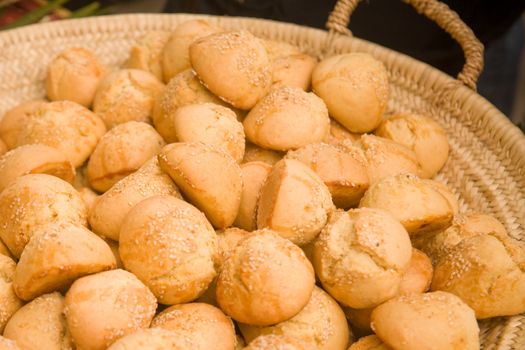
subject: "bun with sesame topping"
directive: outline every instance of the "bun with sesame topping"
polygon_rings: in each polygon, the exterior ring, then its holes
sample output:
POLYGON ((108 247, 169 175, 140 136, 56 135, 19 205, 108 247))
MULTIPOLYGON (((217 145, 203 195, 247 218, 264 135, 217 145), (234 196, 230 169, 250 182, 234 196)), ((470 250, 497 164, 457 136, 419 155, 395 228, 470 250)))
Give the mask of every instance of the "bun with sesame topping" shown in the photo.
POLYGON ((252 143, 248 140, 246 140, 246 144, 243 162, 244 163, 259 161, 266 163, 270 165, 274 165, 276 163, 281 159, 282 159, 284 154, 281 152, 263 148, 252 143))
POLYGON ((15 312, 23 305, 22 302, 15 293, 13 287, 13 279, 16 268, 16 263, 10 258, 4 255, 0 255, 0 335, 3 331, 8 321, 15 312))
POLYGON ((12 149, 16 147, 18 138, 21 133, 26 127, 26 117, 34 112, 47 103, 45 100, 31 100, 22 103, 7 111, 0 120, 0 139, 4 142, 8 149, 12 149))
POLYGON ((185 350, 190 349, 195 350, 200 349, 195 347, 195 344, 183 336, 178 332, 157 328, 151 328, 147 329, 142 329, 136 332, 123 337, 119 339, 106 350, 185 350))
POLYGON ((304 350, 309 349, 292 337, 285 335, 267 334, 269 335, 262 335, 258 337, 247 346, 242 349, 245 350, 269 350, 274 349, 285 350, 304 350))
POLYGON ((152 73, 158 80, 163 81, 163 74, 162 59, 164 48, 170 37, 171 33, 167 31, 152 31, 145 34, 136 45, 131 48, 130 54, 124 66, 126 68, 140 69, 152 73))
POLYGON ((381 341, 376 335, 370 335, 360 339, 356 343, 352 344, 348 350, 394 350, 388 346, 381 341))
POLYGON ((272 79, 273 87, 284 86, 294 87, 306 91, 310 88, 311 78, 311 74, 317 62, 315 58, 309 55, 302 53, 297 53, 289 55, 277 57, 271 60, 272 79))

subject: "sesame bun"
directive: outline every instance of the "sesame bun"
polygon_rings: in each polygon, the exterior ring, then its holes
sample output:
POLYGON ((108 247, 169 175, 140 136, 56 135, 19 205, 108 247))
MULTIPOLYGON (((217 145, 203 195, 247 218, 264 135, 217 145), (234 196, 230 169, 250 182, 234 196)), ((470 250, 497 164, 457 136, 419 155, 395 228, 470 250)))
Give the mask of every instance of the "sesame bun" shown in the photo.
POLYGON ((409 266, 404 275, 399 288, 398 294, 424 293, 429 289, 432 281, 433 271, 432 263, 429 257, 418 249, 412 248, 412 254, 409 266))
POLYGON ((235 248, 228 259, 224 263, 217 281, 217 301, 223 311, 237 321, 251 325, 266 326, 282 322, 296 315, 307 304, 312 292, 315 283, 313 268, 301 249, 271 230, 262 230, 254 233, 241 241, 235 248))
POLYGON ((367 336, 360 339, 356 343, 352 344, 348 350, 392 350, 392 348, 391 348, 385 344, 375 335, 369 335, 371 336, 367 336))
POLYGON ((158 80, 163 81, 163 74, 162 59, 164 48, 170 37, 171 33, 167 31, 152 31, 145 34, 131 49, 129 57, 124 66, 126 68, 140 69, 148 72, 154 75, 158 80))
POLYGON ((246 143, 244 157, 242 162, 245 163, 259 161, 266 163, 270 165, 273 165, 283 158, 283 153, 276 151, 260 147, 246 140, 246 143))
POLYGON ((317 63, 317 60, 308 54, 300 53, 290 55, 278 57, 272 60, 271 61, 272 81, 273 87, 282 86, 286 86, 298 88, 307 91, 310 87, 312 71, 317 63))
POLYGON ((266 335, 263 335, 257 338, 253 341, 246 347, 242 348, 245 350, 271 350, 275 349, 284 350, 306 350, 307 348, 297 340, 293 338, 286 335, 281 335, 270 334, 266 335))
POLYGON ((20 350, 20 349, 16 342, 12 340, 8 339, 4 337, 0 336, 0 350, 20 350))
POLYGON ((21 300, 16 295, 13 288, 13 278, 15 273, 16 263, 10 258, 4 255, 0 255, 0 333, 2 333, 8 321, 15 312, 23 305, 21 300))
POLYGON ((32 100, 30 101, 24 102, 7 111, 0 120, 0 139, 4 142, 8 149, 12 149, 16 147, 20 133, 26 128, 26 117, 34 112, 47 103, 45 100, 32 100))
POLYGON ((246 237, 250 234, 249 232, 239 228, 231 227, 224 230, 217 231, 218 244, 219 250, 219 265, 223 266, 222 265, 231 254, 235 248, 242 239, 246 237))
POLYGON ((121 338, 111 345, 107 350, 175 350, 196 349, 194 343, 177 332, 158 328, 152 328, 148 329, 142 329, 121 338))
POLYGON ((134 275, 126 271, 117 269, 83 277, 75 281, 67 293, 65 299, 65 312, 68 328, 77 348, 99 350, 105 349, 118 339, 124 336, 135 332, 140 329, 148 328, 157 307, 156 299, 146 286, 141 283, 134 275))
POLYGON ((351 132, 335 120, 330 117, 330 129, 329 133, 323 142, 335 145, 338 145, 340 142, 345 141, 349 142, 349 144, 358 140, 361 136, 361 134, 351 132))

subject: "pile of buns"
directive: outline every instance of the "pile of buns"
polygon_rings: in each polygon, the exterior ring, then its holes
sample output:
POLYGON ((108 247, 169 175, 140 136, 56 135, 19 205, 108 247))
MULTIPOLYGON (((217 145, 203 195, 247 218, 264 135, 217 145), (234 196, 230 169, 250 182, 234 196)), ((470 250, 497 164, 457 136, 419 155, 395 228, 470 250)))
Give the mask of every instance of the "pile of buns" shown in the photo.
POLYGON ((180 24, 174 32, 150 32, 134 46, 124 67, 110 71, 95 54, 84 48, 68 48, 49 62, 46 83, 47 99, 28 101, 14 107, 0 119, 0 329, 0 349, 96 350, 165 349, 224 350, 316 349, 321 350, 394 349, 474 350, 480 347, 477 320, 525 312, 525 248, 493 216, 460 212, 460 201, 446 184, 432 179, 447 162, 449 146, 445 130, 430 117, 411 113, 387 114, 389 92, 388 73, 381 62, 364 53, 347 53, 319 60, 285 43, 258 38, 247 31, 224 30, 199 19, 180 24))

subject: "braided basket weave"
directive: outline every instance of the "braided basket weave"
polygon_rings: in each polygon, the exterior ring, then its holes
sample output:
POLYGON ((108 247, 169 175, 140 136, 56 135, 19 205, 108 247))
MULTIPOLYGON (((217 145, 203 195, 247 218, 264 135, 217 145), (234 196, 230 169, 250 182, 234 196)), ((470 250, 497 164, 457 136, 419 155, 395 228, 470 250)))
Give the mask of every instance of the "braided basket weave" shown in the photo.
MULTIPOLYGON (((384 63, 389 73, 391 92, 388 108, 390 112, 419 112, 430 115, 447 130, 451 149, 448 162, 436 179, 449 185, 459 198, 461 212, 478 212, 492 214, 502 222, 512 237, 525 240, 525 136, 492 105, 473 91, 482 66, 482 47, 467 27, 444 5, 433 0, 408 0, 418 11, 433 19, 456 39, 465 51, 466 65, 456 80, 425 64, 398 53, 368 42, 351 37, 347 27, 350 16, 358 1, 346 0, 338 3, 327 24, 329 32, 295 25, 255 19, 186 15, 122 15, 48 23, 0 33, 0 117, 9 109, 26 100, 44 97, 44 80, 47 64, 54 55, 65 48, 83 46, 95 52, 107 66, 116 67, 125 61, 133 44, 148 31, 157 30, 170 31, 184 21, 198 17, 225 28, 246 29, 260 37, 288 42, 319 58, 346 52, 360 51, 370 53, 384 63)), ((482 350, 525 349, 525 314, 511 317, 489 319, 480 322, 482 350)))

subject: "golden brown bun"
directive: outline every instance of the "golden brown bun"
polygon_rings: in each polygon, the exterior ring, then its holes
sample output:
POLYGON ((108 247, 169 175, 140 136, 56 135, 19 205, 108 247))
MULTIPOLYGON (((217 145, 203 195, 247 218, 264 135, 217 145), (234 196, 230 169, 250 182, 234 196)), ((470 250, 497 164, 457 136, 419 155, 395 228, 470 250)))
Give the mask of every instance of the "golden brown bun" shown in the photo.
POLYGON ((217 228, 225 228, 231 226, 237 214, 240 204, 242 189, 242 180, 240 167, 230 155, 209 145, 201 143, 174 143, 164 147, 158 157, 160 166, 174 181, 189 201, 205 213, 210 222, 217 228))
POLYGON ((242 162, 245 163, 259 161, 266 163, 270 165, 273 165, 283 158, 284 154, 280 152, 263 148, 256 145, 246 140, 246 144, 244 157, 242 162))
POLYGON ((202 103, 183 106, 177 109, 172 117, 173 127, 177 141, 182 142, 201 142, 212 146, 215 148, 222 148, 225 152, 229 154, 239 163, 243 160, 245 145, 245 136, 243 126, 237 119, 236 114, 229 108, 219 105, 211 103, 202 103))
POLYGON ((397 294, 402 278, 409 265, 412 252, 411 244, 408 234, 401 224, 391 215, 386 211, 378 209, 361 208, 347 211, 339 211, 333 212, 328 223, 319 236, 315 243, 313 257, 315 270, 325 289, 334 298, 345 305, 354 308, 368 308, 373 307, 391 298, 397 294))
POLYGON ((123 337, 119 339, 106 350, 178 350, 195 349, 195 344, 191 342, 191 340, 181 336, 180 332, 173 331, 157 328, 152 328, 148 329, 143 329, 123 337))
POLYGON ((282 41, 267 39, 263 39, 263 42, 267 51, 270 61, 273 61, 281 57, 289 56, 291 55, 300 54, 301 50, 297 47, 286 42, 282 41))
POLYGON ((0 336, 0 350, 21 350, 20 348, 15 341, 8 339, 4 337, 0 336))
POLYGON ((154 102, 158 95, 162 92, 164 86, 152 73, 137 69, 121 69, 107 75, 101 82, 97 90, 93 104, 93 110, 104 122, 107 128, 110 129, 116 125, 130 121, 151 122, 151 118, 154 102))
POLYGON ((302 147, 308 144, 322 141, 328 135, 330 126, 328 112, 322 100, 313 93, 308 93, 298 88, 282 86, 274 88, 256 104, 243 121, 246 137, 252 142, 262 147, 280 151, 285 151, 302 147))
POLYGON ((230 318, 225 315, 221 310, 213 306, 202 303, 190 303, 171 306, 162 312, 153 319, 151 326, 177 332, 179 336, 188 340, 192 345, 191 349, 198 350, 231 350, 235 347, 236 341, 234 326, 230 318))
POLYGON ((80 225, 87 226, 87 210, 85 205, 78 193, 70 184, 56 177, 44 174, 30 174, 18 178, 0 193, 0 217, 4 223, 0 227, 0 238, 15 257, 19 258, 25 246, 36 229, 40 226, 59 221, 66 221, 80 225))
POLYGON ((326 138, 323 141, 323 142, 334 145, 338 145, 341 141, 346 141, 350 143, 358 141, 362 134, 353 133, 348 130, 334 119, 330 118, 330 131, 326 138))
POLYGON ((164 81, 167 82, 171 80, 177 74, 187 69, 191 68, 189 53, 190 45, 196 40, 202 37, 221 31, 220 28, 210 25, 207 21, 200 19, 197 19, 186 21, 178 25, 169 38, 163 50, 162 57, 162 64, 164 81))
POLYGON ((283 159, 274 166, 261 190, 257 212, 257 228, 269 228, 276 231, 283 237, 289 239, 296 244, 301 245, 307 244, 317 236, 328 220, 328 215, 334 208, 329 190, 318 175, 307 166, 297 160, 289 159, 283 159))
POLYGON ((261 230, 255 232, 244 239, 238 244, 224 264, 217 280, 217 300, 222 310, 237 321, 252 325, 267 326, 284 321, 294 316, 307 304, 312 292, 315 283, 313 268, 300 248, 271 230, 261 230))
POLYGON ((92 153, 97 143, 106 131, 103 121, 95 114, 86 108, 76 103, 69 101, 56 101, 43 105, 25 118, 25 124, 18 137, 16 146, 39 143, 56 148, 64 154, 75 167, 82 165, 92 153))
POLYGON ((324 143, 316 143, 307 145, 294 151, 289 151, 286 156, 287 159, 295 159, 300 161, 308 166, 315 171, 327 186, 331 193, 333 202, 337 207, 346 208, 357 205, 369 185, 369 177, 367 171, 367 161, 362 150, 357 147, 352 147, 348 146, 344 148, 324 143))
POLYGON ((429 257, 418 249, 412 248, 412 254, 409 266, 404 275, 399 288, 398 294, 424 293, 429 289, 432 281, 433 271, 432 263, 429 257))
POLYGON ((310 87, 312 72, 318 61, 313 57, 307 54, 300 53, 278 57, 270 61, 271 62, 272 80, 273 86, 286 86, 298 88, 307 91, 310 87))
POLYGON ((133 274, 123 270, 112 270, 83 277, 75 281, 67 293, 65 299, 65 308, 64 312, 66 316, 68 329, 77 347, 83 349, 104 350, 119 338, 135 332, 140 329, 148 328, 157 307, 156 299, 146 286, 141 283, 133 274))
POLYGON ((56 176, 72 184, 75 179, 75 170, 72 164, 62 152, 52 147, 40 144, 30 144, 18 147, 8 152, 0 157, 0 192, 17 178, 23 175, 30 174, 41 173, 56 176))
POLYGON ((141 122, 131 121, 117 125, 106 133, 98 143, 89 160, 87 168, 87 174, 90 185, 96 190, 100 192, 105 192, 121 179, 137 170, 147 161, 157 154, 165 144, 162 138, 151 125, 141 122))
POLYGON ((190 61, 193 68, 205 86, 211 91, 225 101, 240 109, 249 110, 264 96, 268 93, 271 85, 271 74, 269 58, 265 47, 262 41, 246 31, 229 31, 209 35, 196 40, 190 46, 190 61))
POLYGON ((311 298, 306 306, 296 315, 290 319, 269 327, 259 327, 239 324, 242 333, 247 342, 251 345, 256 337, 269 334, 290 336, 298 340, 310 349, 321 350, 346 350, 353 337, 348 327, 345 316, 343 312, 335 300, 331 298, 328 294, 318 287, 314 287, 311 298))
POLYGON ((422 115, 406 114, 396 114, 384 120, 375 132, 376 135, 389 139, 404 145, 414 151, 418 161, 421 166, 421 176, 425 178, 431 178, 437 174, 444 165, 448 157, 449 149, 448 139, 445 130, 437 122, 430 118, 422 115))
POLYGON ((348 350, 391 350, 393 349, 386 345, 375 335, 369 335, 371 336, 367 336, 360 339, 356 343, 352 344, 348 350))
POLYGON ((77 189, 78 192, 80 196, 84 202, 89 213, 94 205, 94 204, 99 196, 99 195, 90 188, 88 187, 82 187, 77 189))
POLYGON ((259 161, 255 161, 242 164, 241 167, 243 186, 241 201, 237 216, 234 221, 233 225, 239 227, 248 231, 252 231, 256 229, 257 221, 257 205, 262 187, 272 169, 272 166, 266 163, 259 161))
POLYGON ((221 266, 231 254, 240 241, 248 235, 249 235, 249 232, 239 228, 231 227, 224 230, 217 231, 218 244, 219 250, 219 265, 221 266))
POLYGON ((13 280, 16 267, 16 263, 10 258, 0 254, 0 335, 4 330, 4 328, 11 317, 23 304, 21 300, 16 295, 13 288, 13 280))
POLYGON ((46 79, 46 92, 48 97, 51 101, 62 100, 67 100, 75 102, 89 108, 93 101, 98 86, 106 71, 105 67, 101 64, 97 57, 90 51, 84 48, 70 48, 61 52, 53 58, 48 67, 46 79))
POLYGON ((359 207, 381 208, 389 212, 401 222, 411 236, 415 236, 446 228, 450 225, 454 216, 457 206, 456 200, 449 190, 442 187, 437 188, 433 180, 422 180, 415 176, 408 174, 402 174, 385 178, 371 185, 361 200, 359 207), (445 195, 441 193, 448 190, 449 194, 445 195))
POLYGON ((13 287, 17 295, 22 299, 28 301, 43 294, 68 288, 73 281, 82 276, 116 268, 115 258, 110 248, 101 238, 82 226, 63 221, 41 226, 34 230, 31 239, 24 249, 17 266, 13 283, 13 287))
POLYGON ((26 117, 34 112, 47 103, 45 100, 32 100, 20 104, 9 110, 8 110, 0 120, 0 138, 4 142, 8 149, 12 149, 16 147, 20 133, 26 128, 26 117))
POLYGON ((452 294, 444 292, 433 292, 435 293, 415 294, 396 297, 377 307, 372 314, 372 326, 379 338, 394 349, 413 350, 424 350, 428 349, 453 350, 459 349, 466 350, 479 350, 479 330, 474 313, 461 299, 452 294))
POLYGON ((277 349, 282 350, 306 350, 307 348, 297 340, 292 337, 286 335, 278 334, 270 334, 266 335, 262 335, 257 338, 251 342, 248 346, 244 347, 243 350, 273 350, 277 349))
POLYGON ((218 244, 215 232, 203 213, 184 201, 172 196, 165 195, 151 197, 139 203, 128 212, 121 227, 119 241, 119 253, 127 270, 135 274, 155 295, 160 303, 169 305, 192 301, 205 291, 216 275, 215 266, 218 262, 218 244))
POLYGON ((525 311, 525 266, 525 245, 508 237, 500 236, 493 233, 465 238, 458 244, 449 250, 439 261, 436 266, 432 283, 432 291, 441 290, 457 295, 474 310, 478 319, 482 319, 499 316, 506 316, 519 314, 525 311))
POLYGON ((377 127, 382 119, 382 115, 386 107, 389 95, 389 86, 387 72, 382 62, 365 53, 348 53, 327 58, 320 62, 315 68, 312 75, 312 86, 314 91, 323 99, 327 106, 331 116, 352 132, 362 133, 371 131, 377 127))
POLYGON ((4 333, 5 337, 15 340, 22 350, 37 350, 48 349, 52 350, 73 349, 73 343, 67 328, 63 312, 64 308, 64 298, 57 292, 49 294, 46 294, 39 297, 24 306, 15 313, 6 326, 4 333))
POLYGON ((167 31, 152 31, 147 33, 131 48, 130 55, 124 66, 126 68, 130 68, 143 70, 152 73, 158 80, 163 81, 163 73, 162 60, 164 48, 170 37, 171 33, 167 31))
POLYGON ((156 157, 154 157, 147 162, 137 171, 121 180, 96 200, 89 213, 89 222, 91 227, 94 232, 102 236, 118 241, 120 229, 124 218, 131 208, 141 201, 152 196, 159 195, 169 195, 180 197, 177 186, 173 182, 170 177, 161 170, 156 157))

